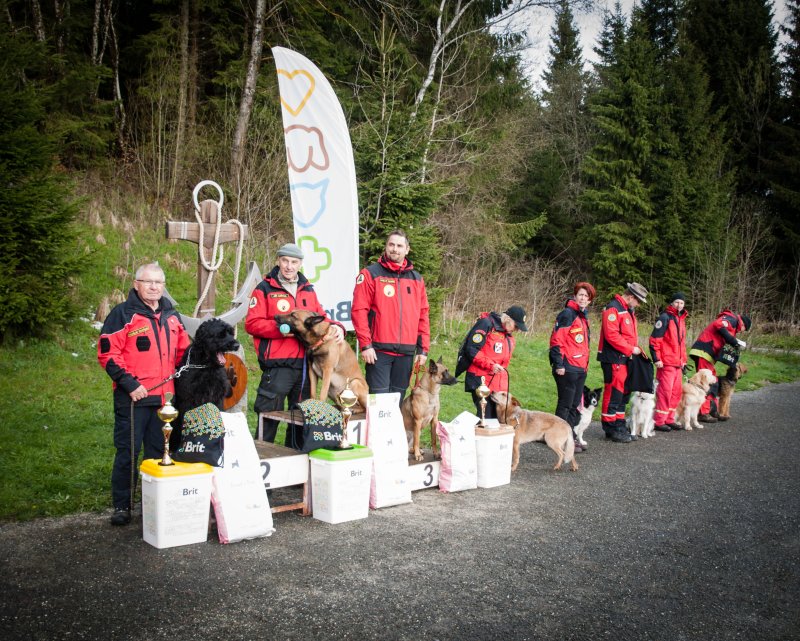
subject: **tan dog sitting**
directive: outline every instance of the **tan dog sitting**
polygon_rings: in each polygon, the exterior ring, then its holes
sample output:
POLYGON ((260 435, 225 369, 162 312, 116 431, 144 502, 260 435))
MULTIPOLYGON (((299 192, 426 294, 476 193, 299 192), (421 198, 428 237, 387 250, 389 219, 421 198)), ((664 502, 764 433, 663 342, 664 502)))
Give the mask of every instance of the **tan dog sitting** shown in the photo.
POLYGON ((719 388, 718 413, 720 421, 726 421, 730 419, 730 404, 732 395, 737 382, 747 371, 747 367, 741 363, 737 363, 735 367, 729 367, 725 376, 719 379, 719 388))
POLYGON ((571 428, 567 422, 557 416, 543 412, 523 409, 517 399, 507 392, 493 392, 491 398, 496 405, 499 421, 515 428, 511 471, 516 471, 519 461, 519 449, 521 444, 534 441, 543 441, 557 454, 558 459, 552 470, 560 470, 563 463, 570 463, 571 471, 577 471, 578 465, 574 456, 574 441, 571 428))
POLYGON ((687 431, 691 431, 696 426, 699 430, 703 427, 698 420, 699 411, 706 397, 711 386, 716 382, 716 378, 710 370, 703 369, 694 374, 689 380, 682 385, 682 395, 676 413, 676 422, 682 425, 687 431))
POLYGON ((429 424, 431 428, 431 445, 434 458, 438 458, 438 444, 436 432, 440 407, 439 393, 442 385, 453 385, 458 381, 442 363, 442 358, 435 362, 430 359, 424 373, 409 395, 402 401, 401 410, 405 428, 409 439, 409 451, 418 462, 423 459, 420 447, 420 434, 423 427, 429 424))

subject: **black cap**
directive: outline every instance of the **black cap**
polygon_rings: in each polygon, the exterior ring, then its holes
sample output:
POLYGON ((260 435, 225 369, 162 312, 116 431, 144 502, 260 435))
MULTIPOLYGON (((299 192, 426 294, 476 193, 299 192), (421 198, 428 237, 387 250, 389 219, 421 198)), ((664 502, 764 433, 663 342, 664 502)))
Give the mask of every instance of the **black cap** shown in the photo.
POLYGON ((741 318, 742 319, 744 326, 744 331, 748 331, 750 329, 751 325, 751 321, 750 317, 742 313, 741 318))
POLYGON ((669 302, 673 302, 677 300, 686 301, 686 297, 684 293, 679 291, 678 291, 673 294, 669 300, 669 302))
POLYGON ((511 318, 515 323, 518 329, 524 332, 529 330, 526 324, 526 312, 521 306, 512 306, 506 310, 505 314, 511 318))

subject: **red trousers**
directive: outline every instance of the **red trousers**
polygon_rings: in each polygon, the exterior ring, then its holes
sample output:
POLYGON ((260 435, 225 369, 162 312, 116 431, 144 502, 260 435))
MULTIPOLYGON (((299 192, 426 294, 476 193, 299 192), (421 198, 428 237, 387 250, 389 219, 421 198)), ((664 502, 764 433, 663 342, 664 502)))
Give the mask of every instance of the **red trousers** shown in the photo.
POLYGON ((682 390, 682 369, 677 366, 664 365, 656 370, 656 379, 658 383, 656 391, 656 405, 654 415, 654 424, 658 426, 673 423, 675 419, 675 411, 680 401, 682 390))
POLYGON ((625 394, 624 388, 627 375, 627 364, 617 364, 601 363, 604 380, 604 387, 602 401, 601 423, 604 429, 614 426, 623 427, 625 423, 625 409, 631 394, 625 394))

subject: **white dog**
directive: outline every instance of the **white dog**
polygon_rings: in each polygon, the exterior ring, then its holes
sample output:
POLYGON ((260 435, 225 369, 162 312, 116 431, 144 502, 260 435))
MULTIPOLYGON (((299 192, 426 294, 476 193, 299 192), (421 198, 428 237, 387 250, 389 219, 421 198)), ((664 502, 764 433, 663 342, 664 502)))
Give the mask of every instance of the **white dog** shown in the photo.
POLYGON ((583 434, 590 424, 592 419, 595 408, 598 406, 602 392, 602 387, 592 390, 584 385, 582 407, 580 410, 580 422, 575 426, 574 431, 576 438, 584 450, 588 448, 586 441, 583 438, 583 434))
POLYGON ((655 394, 644 392, 635 392, 633 396, 630 419, 630 424, 631 434, 643 438, 647 438, 654 435, 654 422, 655 394))

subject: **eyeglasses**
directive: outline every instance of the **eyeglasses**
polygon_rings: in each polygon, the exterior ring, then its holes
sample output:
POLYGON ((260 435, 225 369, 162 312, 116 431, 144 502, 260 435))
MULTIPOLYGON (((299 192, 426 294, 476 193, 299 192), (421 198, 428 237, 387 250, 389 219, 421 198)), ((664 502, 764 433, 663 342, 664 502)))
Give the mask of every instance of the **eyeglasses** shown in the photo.
POLYGON ((136 283, 137 282, 143 283, 147 285, 159 287, 164 285, 166 281, 148 280, 136 279, 136 283))

